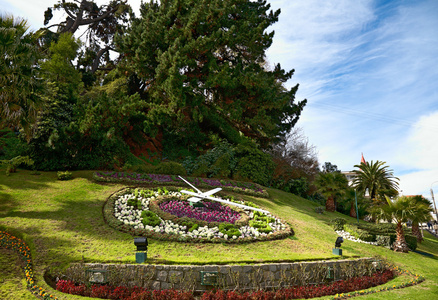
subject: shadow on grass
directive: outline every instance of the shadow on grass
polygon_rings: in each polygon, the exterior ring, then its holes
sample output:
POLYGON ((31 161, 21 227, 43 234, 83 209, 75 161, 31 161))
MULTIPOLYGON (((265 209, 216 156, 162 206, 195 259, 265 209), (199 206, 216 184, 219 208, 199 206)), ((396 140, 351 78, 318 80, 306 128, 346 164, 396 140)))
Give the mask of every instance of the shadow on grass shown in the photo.
MULTIPOLYGON (((0 216, 2 216, 6 215, 8 211, 13 210, 20 204, 15 200, 13 198, 11 195, 0 191, 0 216)), ((1 186, 0 188, 1 190, 1 186)))
POLYGON ((19 169, 15 173, 11 173, 9 176, 5 176, 4 169, 0 169, 0 188, 2 184, 3 185, 10 189, 19 190, 30 190, 35 189, 35 190, 47 188, 49 186, 48 183, 53 182, 57 180, 56 174, 49 172, 43 172, 39 175, 30 175, 31 171, 19 169))
POLYGON ((59 221, 56 226, 58 230, 62 230, 70 231, 76 233, 82 233, 92 237, 107 239, 114 239, 114 232, 104 221, 102 212, 103 202, 90 200, 82 200, 78 201, 70 200, 62 201, 57 203, 58 208, 54 210, 34 211, 10 211, 7 215, 7 217, 22 219, 47 220, 59 221))

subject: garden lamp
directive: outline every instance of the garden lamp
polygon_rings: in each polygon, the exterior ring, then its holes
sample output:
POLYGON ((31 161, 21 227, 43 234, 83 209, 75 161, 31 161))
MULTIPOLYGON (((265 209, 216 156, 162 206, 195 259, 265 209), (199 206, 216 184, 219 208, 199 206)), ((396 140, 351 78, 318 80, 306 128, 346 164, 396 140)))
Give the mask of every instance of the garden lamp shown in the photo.
POLYGON ((337 237, 335 244, 335 248, 340 248, 342 243, 343 243, 343 237, 337 237))
POLYGON ((333 254, 342 256, 342 249, 338 249, 340 248, 342 243, 343 243, 343 237, 337 237, 336 241, 335 242, 335 248, 333 248, 333 252, 332 252, 333 254))
POLYGON ((138 238, 134 238, 134 244, 137 248, 136 257, 136 262, 139 263, 143 263, 147 258, 148 241, 146 237, 140 237, 138 238))

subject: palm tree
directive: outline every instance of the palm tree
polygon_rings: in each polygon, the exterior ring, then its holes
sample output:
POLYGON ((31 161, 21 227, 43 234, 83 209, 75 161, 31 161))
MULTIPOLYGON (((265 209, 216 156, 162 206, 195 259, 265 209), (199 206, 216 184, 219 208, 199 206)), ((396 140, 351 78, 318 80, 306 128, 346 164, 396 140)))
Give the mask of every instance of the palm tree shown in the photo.
POLYGON ((396 223, 396 240, 393 245, 395 252, 403 252, 407 253, 409 249, 406 242, 403 228, 402 223, 406 222, 412 219, 414 215, 415 211, 415 203, 408 197, 404 196, 400 196, 393 201, 388 197, 386 197, 387 203, 386 205, 382 205, 374 209, 379 209, 380 217, 389 220, 394 220, 396 223))
POLYGON ((355 189, 350 187, 346 190, 346 192, 343 198, 342 196, 341 202, 342 200, 342 204, 347 210, 349 206, 350 208, 349 213, 350 217, 356 218, 357 217, 356 204, 356 197, 357 199, 358 209, 365 208, 369 205, 369 199, 365 198, 362 193, 356 193, 355 189))
POLYGON ((324 173, 324 172, 318 174, 316 178, 314 183, 318 190, 323 196, 327 197, 326 206, 326 211, 332 211, 332 212, 336 210, 336 198, 344 194, 348 188, 348 181, 344 174, 338 172, 324 173))
POLYGON ((374 162, 372 160, 370 164, 362 162, 360 165, 354 165, 360 170, 354 170, 355 175, 355 179, 353 181, 353 185, 357 190, 361 192, 365 195, 366 191, 368 190, 370 198, 374 201, 380 202, 379 200, 384 202, 385 196, 393 197, 398 194, 398 183, 399 179, 393 176, 393 171, 388 169, 390 167, 385 165, 386 162, 378 161, 374 162))
POLYGON ((431 202, 420 195, 409 197, 409 199, 413 202, 414 208, 414 213, 411 217, 412 225, 412 234, 417 237, 417 242, 421 244, 423 237, 419 228, 419 224, 423 222, 427 222, 433 219, 431 215, 433 211, 431 207, 431 202))
POLYGON ((39 98, 37 93, 41 88, 41 80, 37 74, 38 72, 37 64, 40 54, 37 43, 38 35, 28 30, 27 21, 9 16, 0 15, 0 51, 2 58, 0 62, 0 118, 7 122, 6 125, 20 125, 25 129, 35 120, 39 98))

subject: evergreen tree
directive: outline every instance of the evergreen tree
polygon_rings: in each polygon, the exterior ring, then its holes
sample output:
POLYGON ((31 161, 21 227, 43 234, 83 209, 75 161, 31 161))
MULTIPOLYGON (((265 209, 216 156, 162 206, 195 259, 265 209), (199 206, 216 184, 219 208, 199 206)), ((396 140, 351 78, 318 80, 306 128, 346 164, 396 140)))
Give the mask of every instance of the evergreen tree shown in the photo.
POLYGON ((113 0, 106 4, 98 4, 91 0, 78 0, 72 1, 60 0, 54 6, 47 9, 44 14, 44 25, 48 25, 52 19, 54 11, 59 10, 65 14, 65 19, 59 23, 52 24, 44 30, 43 44, 57 39, 60 34, 67 33, 74 34, 82 29, 86 28, 85 35, 86 40, 76 62, 83 75, 83 81, 89 86, 95 77, 94 73, 99 70, 106 71, 113 69, 116 62, 114 60, 115 55, 110 56, 110 51, 114 51, 113 38, 116 32, 120 32, 123 27, 127 24, 131 10, 126 0, 113 0), (49 31, 53 27, 58 28, 56 33, 49 31))
POLYGON ((147 134, 154 135, 162 131, 167 142, 171 142, 171 137, 179 136, 178 146, 183 147, 192 147, 203 146, 209 142, 211 134, 224 138, 234 144, 241 141, 242 135, 252 139, 265 148, 291 130, 297 121, 306 101, 294 102, 298 85, 288 90, 283 85, 293 74, 293 70, 287 72, 277 65, 271 71, 266 68, 265 52, 271 44, 274 33, 267 33, 266 29, 278 20, 279 10, 273 13, 266 1, 230 0, 164 0, 159 2, 152 1, 141 6, 141 17, 134 20, 124 35, 116 39, 116 43, 126 58, 126 71, 130 80, 131 92, 139 92, 147 102, 145 128, 147 134))
POLYGON ((76 70, 72 64, 72 60, 76 57, 80 44, 78 40, 74 39, 70 33, 60 35, 58 42, 52 42, 49 51, 50 58, 41 64, 41 69, 43 76, 46 81, 46 89, 44 99, 46 104, 45 109, 39 114, 36 130, 29 142, 30 151, 32 157, 35 161, 37 168, 47 170, 71 168, 75 154, 75 148, 79 145, 72 141, 70 135, 66 131, 74 119, 75 107, 80 92, 83 86, 80 73, 76 70))

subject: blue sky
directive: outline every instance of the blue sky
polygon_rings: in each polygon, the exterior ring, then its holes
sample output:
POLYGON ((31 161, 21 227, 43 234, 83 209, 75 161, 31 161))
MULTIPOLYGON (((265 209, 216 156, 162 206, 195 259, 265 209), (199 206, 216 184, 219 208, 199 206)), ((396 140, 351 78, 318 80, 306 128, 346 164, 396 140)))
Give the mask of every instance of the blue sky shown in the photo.
MULTIPOLYGON (((295 76, 287 83, 288 88, 300 83, 297 100, 307 99, 308 103, 297 126, 302 128, 310 143, 316 147, 321 166, 326 161, 335 164, 343 171, 351 170, 359 163, 362 153, 367 161, 385 161, 400 179, 400 187, 404 195, 421 194, 429 198, 431 185, 438 180, 438 0, 373 1, 369 0, 268 0, 274 10, 281 8, 280 20, 269 29, 275 31, 274 41, 267 54, 268 63, 280 63, 285 70, 295 69, 295 76)), ((51 0, 0 0, 2 10, 25 17, 35 29, 42 27, 44 9, 58 1, 51 0)), ((129 0, 132 7, 137 8, 140 1, 129 0)), ((438 182, 432 186, 438 196, 438 182)))

